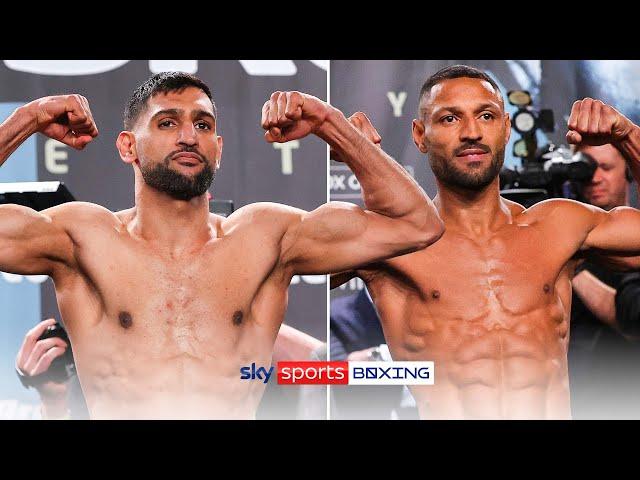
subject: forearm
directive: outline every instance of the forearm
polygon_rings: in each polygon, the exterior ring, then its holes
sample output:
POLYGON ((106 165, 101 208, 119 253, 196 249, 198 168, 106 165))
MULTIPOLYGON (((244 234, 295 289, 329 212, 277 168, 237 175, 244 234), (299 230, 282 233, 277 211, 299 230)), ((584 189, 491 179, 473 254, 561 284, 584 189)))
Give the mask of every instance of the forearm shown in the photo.
POLYGON ((603 283, 596 277, 588 271, 584 270, 575 276, 572 282, 574 291, 583 302, 588 309, 602 322, 614 328, 617 328, 615 300, 616 290, 603 283))
POLYGON ((322 342, 310 335, 304 333, 287 325, 282 324, 275 343, 272 358, 273 362, 293 360, 309 360, 313 351, 322 346, 322 342))
POLYGON ((367 209, 390 217, 412 218, 422 223, 438 218, 435 209, 429 198, 418 184, 405 169, 382 150, 370 141, 337 110, 332 110, 317 133, 324 140, 338 153, 340 158, 348 165, 357 178, 361 186, 364 202, 367 209))
POLYGON ((66 398, 63 396, 48 397, 42 396, 41 413, 42 419, 46 420, 67 419, 69 413, 66 398))
POLYGON ((31 115, 28 114, 24 106, 15 110, 0 126, 0 167, 6 160, 25 140, 35 132, 35 123, 31 115))

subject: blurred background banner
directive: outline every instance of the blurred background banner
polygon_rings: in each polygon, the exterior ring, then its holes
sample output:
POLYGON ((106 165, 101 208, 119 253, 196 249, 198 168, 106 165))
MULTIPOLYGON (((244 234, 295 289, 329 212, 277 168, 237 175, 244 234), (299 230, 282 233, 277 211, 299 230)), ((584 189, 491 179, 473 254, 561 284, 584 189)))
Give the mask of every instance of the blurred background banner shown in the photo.
MULTIPOLYGON (((331 103, 348 115, 358 111, 366 112, 381 136, 383 149, 407 169, 417 180, 432 199, 436 193, 436 184, 426 158, 414 145, 411 135, 412 120, 417 117, 418 94, 424 81, 443 67, 458 64, 468 65, 484 70, 498 83, 505 98, 509 90, 528 90, 532 97, 534 110, 551 109, 555 120, 555 132, 536 132, 539 147, 545 144, 565 145, 566 124, 574 101, 589 96, 610 104, 636 123, 640 123, 640 61, 602 60, 578 60, 574 61, 542 60, 372 60, 363 61, 337 60, 331 62, 331 103)), ((330 168, 330 199, 349 201, 362 205, 359 184, 347 166, 332 161, 330 168)), ((514 129, 505 152, 505 166, 511 168, 520 165, 521 160, 513 155, 513 144, 522 137, 514 129)), ((351 293, 364 287, 361 279, 353 279, 330 293, 333 299, 351 293)), ((518 108, 505 101, 505 107, 512 117, 518 108)), ((631 188, 631 205, 637 205, 636 190, 631 188)))
MULTIPOLYGON (((97 203, 113 211, 133 206, 134 183, 131 168, 120 160, 114 143, 122 128, 122 112, 133 90, 155 72, 173 70, 185 71, 196 75, 210 86, 218 111, 218 133, 224 137, 222 165, 210 190, 214 199, 233 200, 236 209, 253 202, 266 201, 282 203, 308 210, 314 209, 326 201, 326 144, 314 136, 283 144, 269 144, 264 141, 260 120, 262 106, 274 90, 299 90, 326 100, 327 61, 255 60, 230 61, 188 60, 109 60, 59 61, 5 60, 0 63, 0 119, 4 120, 17 107, 34 99, 50 95, 76 93, 84 95, 88 100, 101 135, 80 152, 40 135, 32 136, 7 161, 0 170, 0 182, 62 180, 77 200, 97 203)), ((25 277, 0 273, 0 418, 32 418, 37 416, 38 397, 34 391, 23 389, 14 372, 15 357, 26 331, 46 317, 60 318, 51 280, 44 276, 25 277)), ((297 276, 292 280, 286 323, 324 341, 326 336, 326 276, 297 276)))

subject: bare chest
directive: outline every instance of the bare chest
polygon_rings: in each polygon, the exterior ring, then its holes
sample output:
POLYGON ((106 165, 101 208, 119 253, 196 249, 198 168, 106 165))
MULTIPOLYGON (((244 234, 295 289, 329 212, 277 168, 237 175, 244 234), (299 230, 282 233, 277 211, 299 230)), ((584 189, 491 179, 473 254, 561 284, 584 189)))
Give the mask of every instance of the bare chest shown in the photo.
POLYGON ((425 250, 387 261, 382 275, 377 276, 370 284, 382 307, 393 309, 391 302, 401 303, 404 309, 418 313, 420 317, 448 318, 453 320, 476 321, 492 318, 518 318, 540 309, 549 309, 552 316, 562 316, 562 307, 568 278, 564 267, 571 255, 569 250, 552 245, 543 233, 532 227, 510 226, 498 234, 486 239, 474 239, 455 234, 445 233, 442 239, 425 250))
MULTIPOLYGON (((82 268, 82 281, 74 282, 71 295, 66 292, 62 297, 61 308, 66 318, 71 317, 73 333, 81 334, 85 332, 95 338, 96 329, 123 342, 144 343, 149 352, 183 352, 198 357, 199 350, 216 346, 233 351, 239 344, 247 331, 273 323, 256 312, 255 301, 267 283, 277 258, 275 250, 242 237, 216 239, 196 250, 175 255, 166 254, 132 241, 115 236, 99 238, 78 249, 79 261, 82 268), (80 304, 70 307, 69 302, 80 304)), ((273 295, 273 302, 284 304, 286 285, 280 297, 273 295)))

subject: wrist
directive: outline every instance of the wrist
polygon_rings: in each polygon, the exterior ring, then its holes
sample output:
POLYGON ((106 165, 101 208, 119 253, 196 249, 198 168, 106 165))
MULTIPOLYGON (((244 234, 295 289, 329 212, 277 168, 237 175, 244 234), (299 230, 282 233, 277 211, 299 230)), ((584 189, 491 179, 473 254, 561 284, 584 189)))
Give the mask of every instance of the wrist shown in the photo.
POLYGON ((331 144, 335 137, 342 125, 349 123, 344 114, 336 108, 328 104, 328 109, 323 119, 316 127, 313 132, 315 134, 328 143, 331 144))
POLYGON ((340 110, 330 106, 331 109, 325 118, 325 120, 319 127, 316 135, 326 142, 339 160, 346 163, 349 167, 353 168, 351 162, 355 151, 360 152, 368 140, 363 135, 340 110))
POLYGON ((33 101, 17 108, 13 114, 14 120, 20 123, 19 130, 25 132, 27 137, 37 132, 38 132, 38 123, 33 101))
POLYGON ((60 405, 66 405, 67 397, 67 383, 58 383, 51 381, 49 381, 37 387, 36 388, 43 403, 53 406, 60 405))
POLYGON ((629 129, 624 133, 619 136, 612 144, 626 157, 626 153, 630 150, 631 145, 637 145, 640 141, 640 128, 634 124, 630 122, 631 124, 629 129))

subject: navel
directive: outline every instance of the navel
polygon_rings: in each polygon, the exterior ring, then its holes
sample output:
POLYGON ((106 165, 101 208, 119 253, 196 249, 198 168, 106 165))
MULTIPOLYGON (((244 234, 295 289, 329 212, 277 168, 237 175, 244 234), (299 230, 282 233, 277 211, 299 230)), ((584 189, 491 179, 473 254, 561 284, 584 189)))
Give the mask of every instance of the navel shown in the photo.
POLYGON ((544 284, 543 289, 544 293, 549 293, 551 289, 550 285, 548 284, 544 284))

